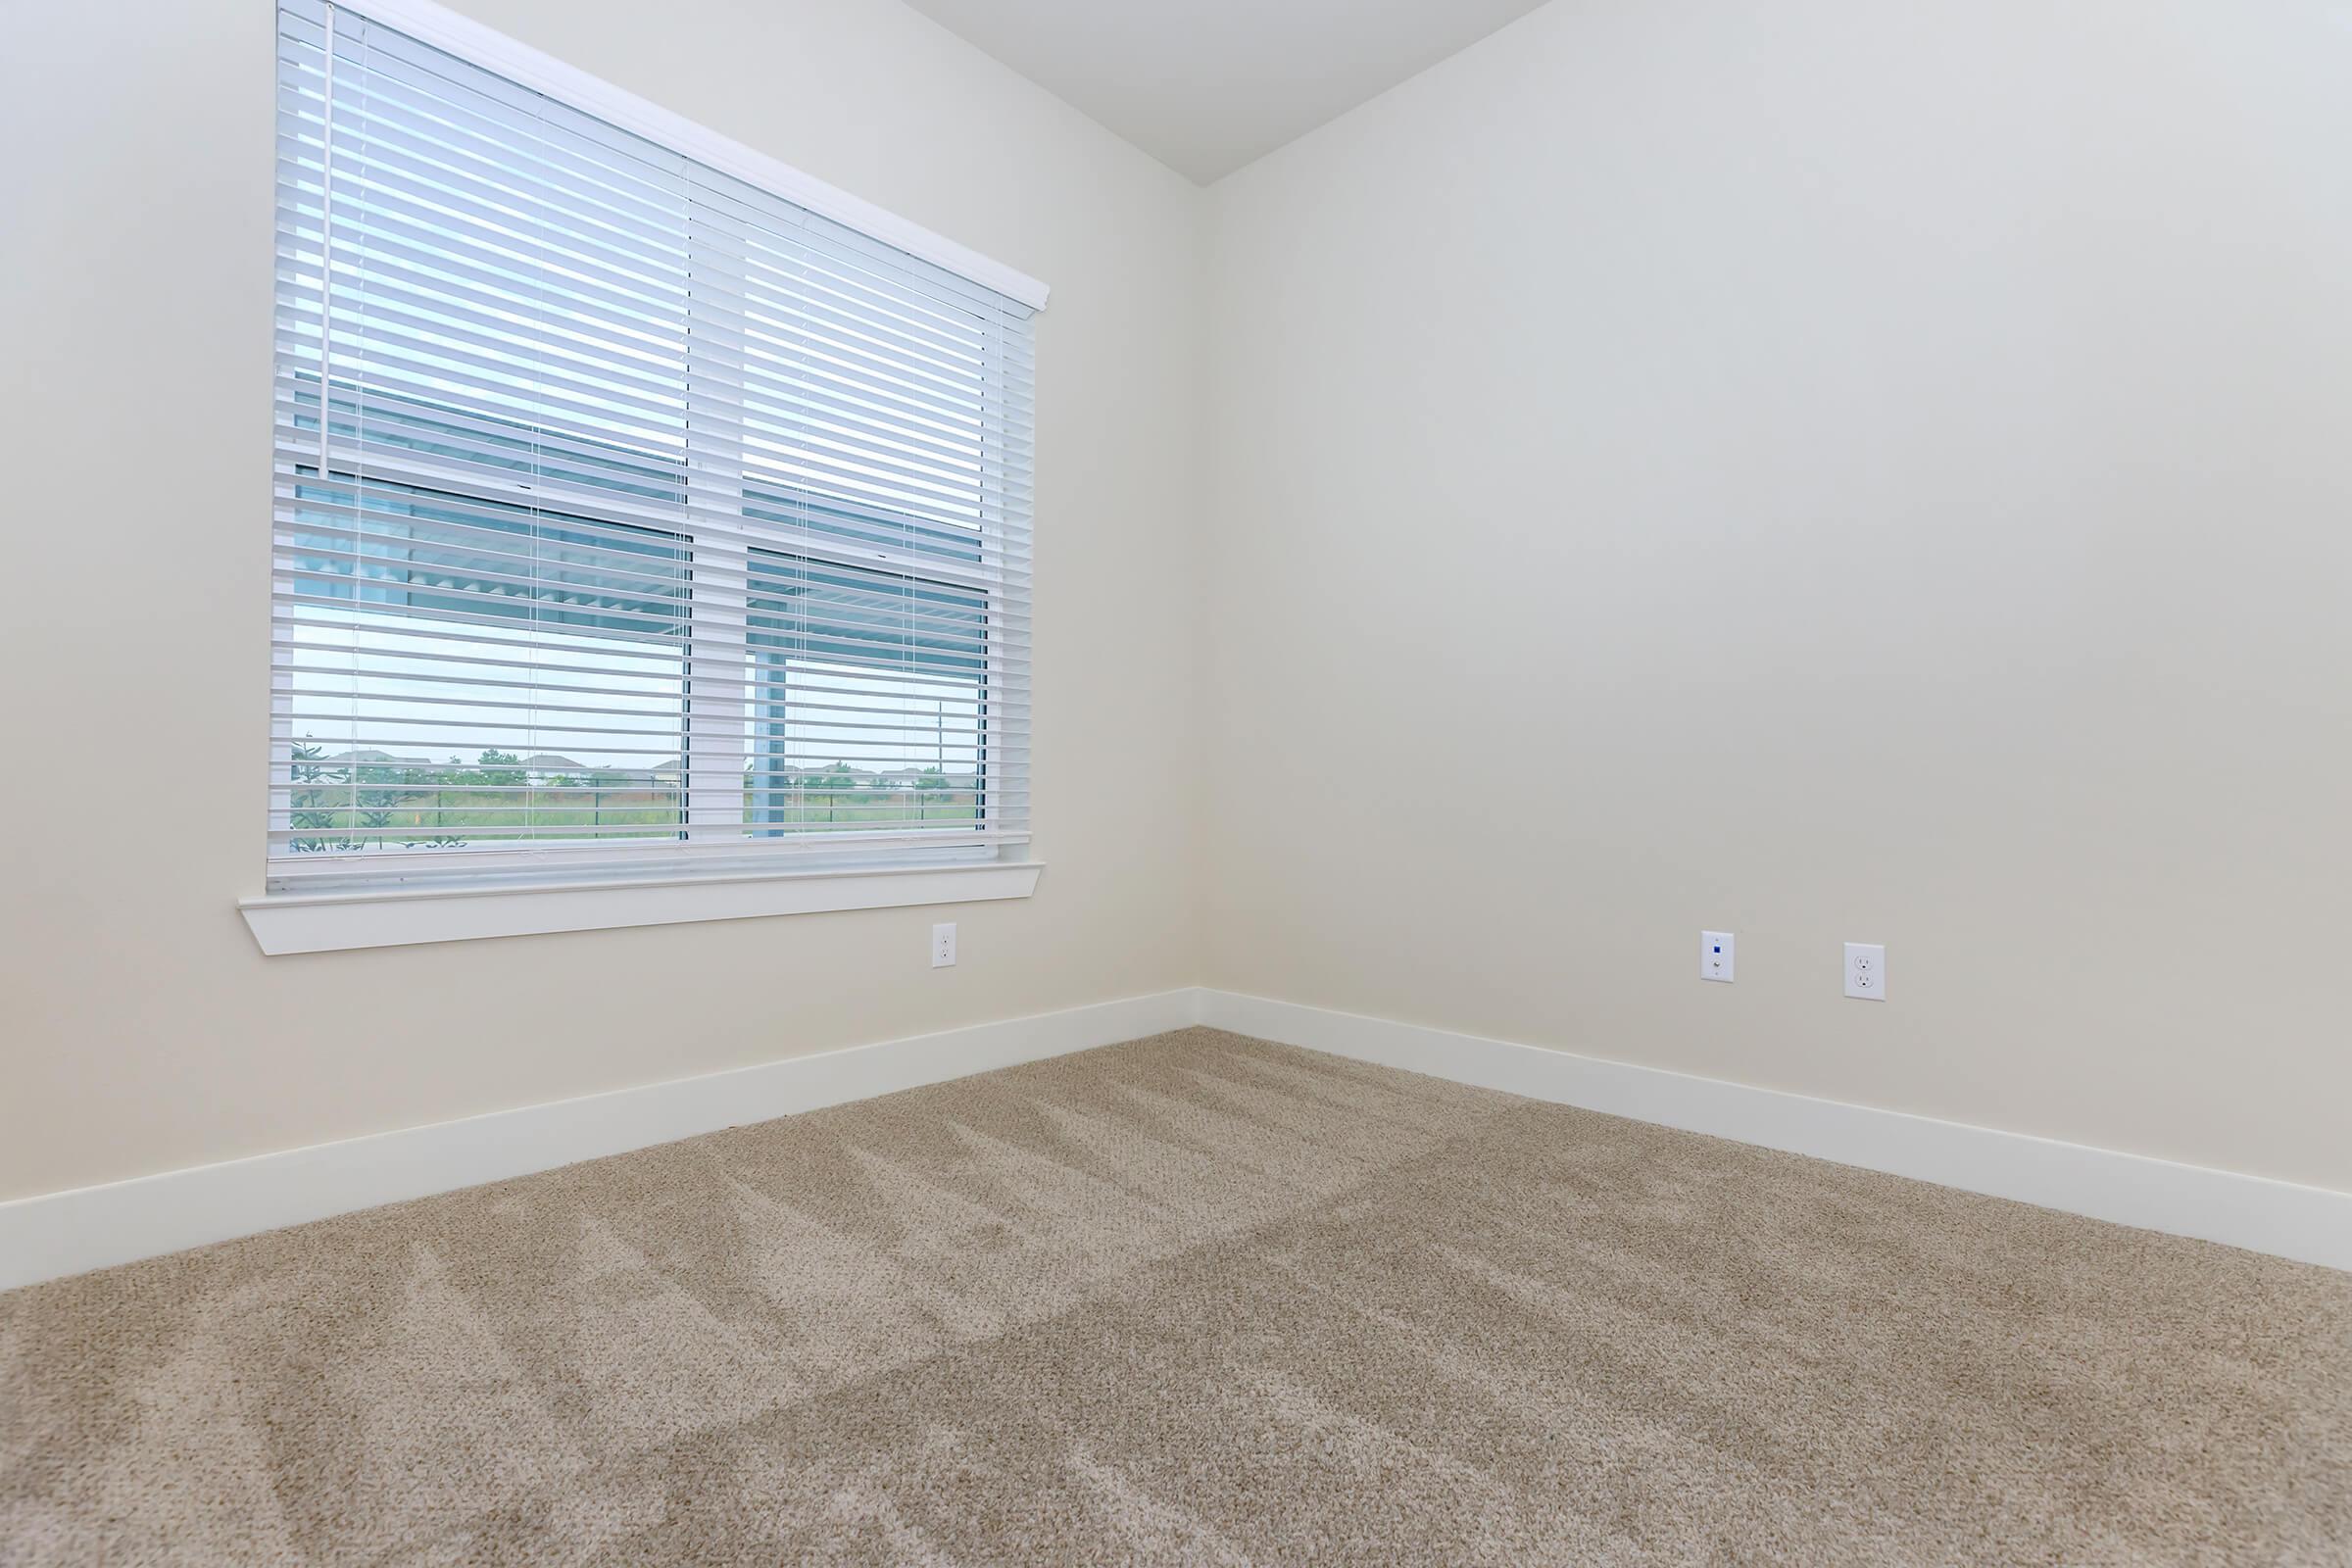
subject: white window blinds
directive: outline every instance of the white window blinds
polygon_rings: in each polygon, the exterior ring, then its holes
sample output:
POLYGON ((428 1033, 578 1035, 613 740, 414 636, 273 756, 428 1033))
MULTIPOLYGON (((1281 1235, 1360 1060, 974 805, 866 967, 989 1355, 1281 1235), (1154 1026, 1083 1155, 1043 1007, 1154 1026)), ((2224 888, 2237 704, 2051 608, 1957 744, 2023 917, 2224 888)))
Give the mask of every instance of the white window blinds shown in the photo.
POLYGON ((1028 835, 1031 332, 1027 306, 339 6, 290 0, 279 10, 270 883, 278 891, 462 877, 545 881, 994 856, 1028 835))

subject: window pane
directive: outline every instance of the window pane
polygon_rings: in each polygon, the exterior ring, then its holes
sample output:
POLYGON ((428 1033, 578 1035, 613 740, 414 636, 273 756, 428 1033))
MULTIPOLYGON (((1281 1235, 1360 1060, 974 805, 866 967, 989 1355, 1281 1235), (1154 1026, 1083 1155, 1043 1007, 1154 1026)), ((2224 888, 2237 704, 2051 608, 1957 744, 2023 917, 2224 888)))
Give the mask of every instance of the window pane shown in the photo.
POLYGON ((986 597, 975 590, 914 577, 760 552, 754 555, 751 631, 754 695, 747 820, 759 836, 777 837, 808 831, 917 828, 951 834, 977 827, 986 804, 986 597))
POLYGON ((407 487, 333 479, 300 485, 290 568, 300 595, 284 612, 279 645, 291 662, 292 749, 281 831, 286 852, 301 855, 524 847, 676 835, 683 824, 681 759, 686 750, 689 551, 669 535, 407 487))

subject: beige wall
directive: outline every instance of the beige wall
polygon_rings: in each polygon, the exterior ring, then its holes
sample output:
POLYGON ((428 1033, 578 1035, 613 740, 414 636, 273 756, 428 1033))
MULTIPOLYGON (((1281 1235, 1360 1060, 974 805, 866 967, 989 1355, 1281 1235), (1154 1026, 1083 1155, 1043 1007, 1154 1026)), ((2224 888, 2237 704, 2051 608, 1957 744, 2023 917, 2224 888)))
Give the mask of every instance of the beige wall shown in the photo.
POLYGON ((962 964, 926 967, 927 909, 734 922, 263 960, 231 907, 260 882, 264 810, 271 57, 265 0, 19 7, 0 90, 11 160, 0 201, 8 587, 0 668, 23 671, 0 717, 0 1199, 1200 981, 1837 1098, 2352 1189, 2352 1065, 2340 991, 2352 872, 2352 30, 2321 0, 2079 4, 1564 0, 1204 195, 891 0, 465 0, 479 19, 1042 277, 1036 806, 1047 881, 1033 902, 960 907, 962 964), (1889 943, 1891 1003, 1838 997, 1838 942, 1889 943), (1700 926, 1740 933, 1739 985, 1694 980, 1700 926))
POLYGON ((1924 0, 1560 1, 1213 190, 1204 821, 1214 853, 1204 913, 1208 983, 1790 1090, 2352 1190, 2352 13, 2331 0, 1924 0), (1888 944, 1889 1002, 1840 999, 1840 942, 1888 944), (1738 984, 1694 979, 1702 925, 1740 933, 1738 984))
POLYGON ((932 972, 925 908, 642 929, 264 960, 232 906, 261 883, 265 798, 273 56, 269 0, 140 0, 11 7, 0 104, 10 157, 0 192, 7 611, 0 614, 0 667, 11 671, 0 738, 0 1199, 1182 985, 1198 976, 1189 769, 1197 754, 1193 551, 1201 192, 892 0, 459 0, 470 15, 1054 284, 1040 353, 1035 809, 1046 880, 1031 902, 960 906, 961 963, 932 972))

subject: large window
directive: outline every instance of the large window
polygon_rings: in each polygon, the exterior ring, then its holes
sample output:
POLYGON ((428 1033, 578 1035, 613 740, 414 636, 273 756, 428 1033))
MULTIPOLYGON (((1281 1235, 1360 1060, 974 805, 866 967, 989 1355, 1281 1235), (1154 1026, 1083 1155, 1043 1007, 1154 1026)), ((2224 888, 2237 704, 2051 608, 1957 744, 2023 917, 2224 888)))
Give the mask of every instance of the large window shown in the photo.
POLYGON ((630 130, 342 6, 291 0, 280 9, 270 887, 283 892, 461 881, 493 885, 993 858, 1027 838, 1029 307, 630 130))

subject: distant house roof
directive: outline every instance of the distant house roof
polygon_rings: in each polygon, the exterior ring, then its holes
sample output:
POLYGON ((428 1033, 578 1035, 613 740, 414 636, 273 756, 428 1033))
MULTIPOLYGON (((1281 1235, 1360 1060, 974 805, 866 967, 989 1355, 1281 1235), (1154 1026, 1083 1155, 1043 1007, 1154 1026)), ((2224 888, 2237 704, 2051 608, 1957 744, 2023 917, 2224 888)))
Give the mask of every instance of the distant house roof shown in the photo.
POLYGON ((531 770, 549 772, 578 772, 587 771, 586 765, 569 758, 554 754, 539 754, 522 759, 520 765, 531 770))

